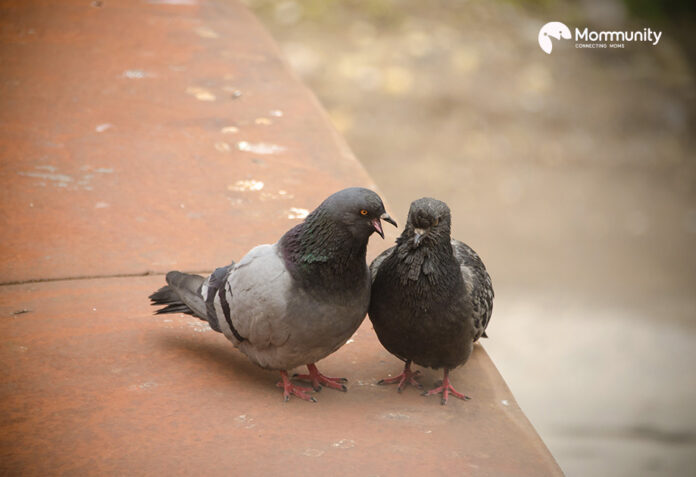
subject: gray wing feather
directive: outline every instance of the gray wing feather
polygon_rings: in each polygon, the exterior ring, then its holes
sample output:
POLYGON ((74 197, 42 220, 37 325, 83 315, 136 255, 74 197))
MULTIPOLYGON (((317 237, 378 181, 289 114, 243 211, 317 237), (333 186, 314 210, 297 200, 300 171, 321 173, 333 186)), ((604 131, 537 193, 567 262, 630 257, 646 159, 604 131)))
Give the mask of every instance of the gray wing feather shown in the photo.
POLYGON ((456 259, 459 264, 466 291, 471 298, 474 323, 476 330, 474 341, 478 340, 481 336, 485 336, 485 331, 490 319, 492 312, 494 294, 491 279, 482 261, 476 252, 464 243, 453 238, 451 242, 454 254, 456 259))
MULTIPOLYGON (((229 316, 234 327, 245 340, 240 347, 251 358, 263 366, 263 357, 254 355, 265 349, 282 346, 290 337, 290 327, 285 319, 287 306, 286 297, 291 284, 291 278, 274 245, 260 245, 251 250, 230 272, 225 285, 225 298, 229 307, 229 316)), ((240 344, 227 322, 220 320, 220 325, 225 336, 236 344, 240 344)), ((219 296, 215 302, 219 314, 222 308, 219 296)))
POLYGON ((374 283, 375 278, 378 272, 379 268, 381 264, 394 250, 396 246, 394 246, 384 251, 373 260, 369 267, 371 276, 372 283, 374 283))

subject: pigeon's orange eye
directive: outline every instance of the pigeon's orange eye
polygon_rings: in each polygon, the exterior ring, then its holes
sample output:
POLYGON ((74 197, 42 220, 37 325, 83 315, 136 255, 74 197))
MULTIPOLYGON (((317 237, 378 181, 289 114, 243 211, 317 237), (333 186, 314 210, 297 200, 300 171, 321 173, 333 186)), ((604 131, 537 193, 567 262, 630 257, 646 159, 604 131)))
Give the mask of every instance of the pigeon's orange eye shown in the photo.
POLYGON ((364 216, 368 214, 368 211, 366 209, 362 209, 360 212, 360 214, 364 216))

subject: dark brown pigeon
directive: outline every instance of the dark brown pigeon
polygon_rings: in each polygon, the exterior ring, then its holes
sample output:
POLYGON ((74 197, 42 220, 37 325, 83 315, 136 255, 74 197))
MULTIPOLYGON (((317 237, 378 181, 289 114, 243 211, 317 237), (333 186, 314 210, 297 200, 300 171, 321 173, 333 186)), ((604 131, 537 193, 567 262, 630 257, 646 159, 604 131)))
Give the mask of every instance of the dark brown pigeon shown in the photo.
POLYGON ((450 382, 449 371, 465 363, 471 354, 474 342, 484 335, 490 319, 494 294, 490 277, 478 255, 467 245, 450 237, 451 221, 450 208, 443 202, 430 198, 421 198, 411 204, 406 227, 394 246, 378 256, 370 266, 373 281, 369 315, 379 340, 388 351, 405 362, 404 371, 397 377, 381 380, 379 384, 398 383, 399 393, 408 383, 423 388, 415 379, 419 372, 410 370, 411 363, 436 369, 445 368, 442 384, 423 395, 442 394, 441 404, 446 404, 449 393, 464 400, 469 398, 455 390, 450 382))

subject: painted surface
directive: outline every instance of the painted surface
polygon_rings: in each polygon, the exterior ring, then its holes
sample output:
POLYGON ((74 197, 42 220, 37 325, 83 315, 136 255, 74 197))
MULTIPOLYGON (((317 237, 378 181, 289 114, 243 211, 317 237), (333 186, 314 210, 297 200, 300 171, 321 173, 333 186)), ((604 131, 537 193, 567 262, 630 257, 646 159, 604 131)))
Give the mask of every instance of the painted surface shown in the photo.
MULTIPOLYGON (((0 243, 0 318, 2 377, 0 383, 0 469, 1 474, 158 475, 275 475, 294 469, 343 475, 429 474, 436 471, 485 475, 554 475, 561 473, 483 349, 478 346, 469 364, 452 376, 474 399, 445 406, 410 389, 400 395, 391 387, 375 386, 377 379, 400 370, 400 363, 380 347, 367 321, 343 349, 322 362, 323 371, 350 379, 348 394, 323 390, 316 405, 292 399, 287 405, 273 384, 278 376, 253 366, 220 335, 207 331, 205 324, 187 316, 153 316, 146 296, 163 283, 163 276, 135 277, 148 271, 159 274, 171 269, 208 270, 238 258, 255 244, 274 241, 331 192, 351 185, 374 186, 307 89, 285 68, 272 41, 246 9, 231 2, 152 0, 145 2, 24 2, 2 7, 0 18, 2 105, 0 109, 0 243), (241 150, 239 144, 266 145, 259 150, 241 150)), ((386 241, 372 240, 370 257, 391 244, 397 232, 390 231, 386 241)), ((422 383, 430 386, 439 374, 426 372, 422 383)))

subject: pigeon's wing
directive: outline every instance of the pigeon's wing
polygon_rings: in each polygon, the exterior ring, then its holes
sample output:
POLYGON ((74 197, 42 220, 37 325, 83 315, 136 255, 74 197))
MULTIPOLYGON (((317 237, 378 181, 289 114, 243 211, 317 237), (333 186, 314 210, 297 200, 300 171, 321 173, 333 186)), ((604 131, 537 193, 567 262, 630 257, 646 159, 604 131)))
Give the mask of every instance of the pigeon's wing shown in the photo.
POLYGON ((396 246, 394 246, 384 251, 374 259, 370 265, 369 270, 370 268, 371 279, 373 284, 379 268, 382 263, 394 250, 396 246))
POLYGON ((490 319, 492 312, 494 294, 490 277, 482 261, 476 252, 463 242, 453 239, 451 242, 455 257, 459 265, 467 294, 471 297, 473 315, 476 332, 474 341, 478 340, 481 336, 486 336, 485 331, 490 319))
POLYGON ((224 311, 222 305, 225 299, 225 284, 230 272, 236 263, 232 262, 231 264, 224 267, 219 267, 208 277, 204 281, 201 286, 200 293, 205 303, 206 311, 206 318, 210 325, 215 331, 222 332, 219 321, 220 318, 224 319, 224 311), (222 314, 218 314, 218 308, 222 314))
POLYGON ((222 332, 235 344, 244 343, 244 347, 251 347, 261 349, 280 346, 286 342, 290 335, 290 329, 285 318, 287 306, 287 297, 292 284, 292 279, 278 253, 275 245, 260 245, 251 250, 243 259, 228 271, 222 287, 216 296, 213 303, 222 332))

